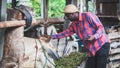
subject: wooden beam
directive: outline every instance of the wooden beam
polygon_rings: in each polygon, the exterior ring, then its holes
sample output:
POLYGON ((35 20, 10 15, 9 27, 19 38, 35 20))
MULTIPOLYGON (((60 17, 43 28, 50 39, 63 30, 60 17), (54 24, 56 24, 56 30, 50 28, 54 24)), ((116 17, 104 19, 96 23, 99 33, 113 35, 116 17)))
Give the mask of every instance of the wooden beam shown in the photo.
POLYGON ((71 3, 75 5, 76 7, 77 5, 77 0, 72 0, 71 3))
POLYGON ((107 64, 107 68, 119 68, 120 64, 119 60, 118 62, 111 62, 107 64))
POLYGON ((66 5, 71 4, 72 0, 66 0, 66 5))
POLYGON ((119 68, 120 66, 120 62, 113 62, 115 63, 111 65, 111 68, 119 68))
MULTIPOLYGON (((0 22, 0 28, 4 28, 13 27, 21 26, 25 26, 26 23, 25 20, 22 20, 18 21, 6 21, 0 22)), ((49 24, 54 24, 63 23, 64 21, 64 19, 62 18, 49 18, 48 21, 49 24)), ((36 19, 38 20, 33 19, 31 26, 32 27, 37 25, 44 24, 45 20, 44 22, 44 19, 36 19)))
POLYGON ((120 48, 114 48, 116 49, 111 49, 109 54, 112 54, 110 55, 120 53, 120 48))
POLYGON ((50 0, 41 0, 41 16, 44 20, 45 18, 45 22, 47 20, 48 16, 48 1, 50 0))
POLYGON ((12 0, 12 8, 15 8, 16 6, 16 2, 17 4, 16 0, 12 0))
MULTIPOLYGON (((51 24, 59 24, 60 22, 60 24, 66 21, 65 20, 64 18, 48 18, 48 23, 51 24)), ((45 19, 37 19, 37 22, 38 24, 46 22, 43 20, 45 19)))
POLYGON ((25 25, 25 21, 23 20, 19 21, 6 21, 0 22, 0 28, 6 28, 11 27, 24 26, 25 25))
POLYGON ((113 35, 107 37, 112 40, 120 38, 120 37, 119 33, 118 35, 113 35))
POLYGON ((120 54, 116 54, 118 55, 110 56, 109 55, 109 60, 112 61, 116 60, 120 60, 120 54))
POLYGON ((48 4, 49 6, 48 1, 50 0, 45 0, 45 4, 44 7, 45 5, 44 12, 45 10, 44 15, 44 20, 47 21, 48 17, 48 4))
POLYGON ((86 0, 86 5, 85 3, 86 9, 87 12, 88 10, 88 0, 86 0))
POLYGON ((96 0, 96 2, 99 2, 110 3, 116 2, 117 3, 120 1, 118 0, 96 0))

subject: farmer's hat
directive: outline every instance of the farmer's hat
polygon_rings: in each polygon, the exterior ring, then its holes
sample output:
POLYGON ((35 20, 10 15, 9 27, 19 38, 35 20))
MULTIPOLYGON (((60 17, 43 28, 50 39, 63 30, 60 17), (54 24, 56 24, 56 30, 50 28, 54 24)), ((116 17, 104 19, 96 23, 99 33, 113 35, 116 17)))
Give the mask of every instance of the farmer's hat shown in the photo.
POLYGON ((79 11, 77 7, 75 5, 71 4, 70 4, 66 6, 65 6, 63 14, 64 13, 74 13, 79 11))

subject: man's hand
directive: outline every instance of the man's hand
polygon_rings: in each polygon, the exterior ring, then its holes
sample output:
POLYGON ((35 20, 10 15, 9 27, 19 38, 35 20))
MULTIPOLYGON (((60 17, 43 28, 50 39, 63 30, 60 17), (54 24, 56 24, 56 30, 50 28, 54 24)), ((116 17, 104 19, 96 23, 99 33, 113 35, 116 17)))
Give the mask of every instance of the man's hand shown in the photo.
POLYGON ((90 42, 96 38, 93 36, 88 37, 90 38, 86 38, 83 40, 90 42))
POLYGON ((86 40, 91 41, 95 39, 95 37, 93 36, 91 36, 86 40))
POLYGON ((52 38, 48 35, 41 35, 40 38, 42 41, 49 42, 51 39, 52 38))

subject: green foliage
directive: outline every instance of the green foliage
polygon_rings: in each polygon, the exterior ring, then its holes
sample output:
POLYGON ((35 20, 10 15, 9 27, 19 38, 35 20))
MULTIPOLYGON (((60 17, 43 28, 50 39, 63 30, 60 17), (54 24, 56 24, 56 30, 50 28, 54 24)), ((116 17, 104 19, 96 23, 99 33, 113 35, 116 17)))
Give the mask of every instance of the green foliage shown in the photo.
POLYGON ((65 14, 61 13, 63 10, 65 6, 65 0, 49 0, 49 8, 48 17, 63 17, 64 15, 65 14))
MULTIPOLYGON (((48 0, 49 2, 48 16, 49 17, 63 17, 64 15, 65 14, 61 13, 63 10, 65 6, 65 0, 48 0)), ((30 8, 31 6, 34 10, 36 14, 36 17, 40 17, 41 15, 41 1, 39 0, 30 0, 30 8)), ((11 8, 11 3, 7 4, 7 7, 10 8, 11 8)))
POLYGON ((68 56, 66 56, 58 60, 55 60, 56 68, 77 68, 78 64, 79 66, 81 62, 87 57, 85 53, 75 52, 72 53, 68 56))
POLYGON ((94 3, 90 1, 88 3, 89 9, 88 7, 88 11, 94 13, 95 12, 94 3))
POLYGON ((11 3, 7 3, 7 8, 11 8, 11 3))
MULTIPOLYGON (((48 13, 48 17, 63 17, 64 15, 64 14, 60 12, 62 12, 65 5, 65 0, 49 0, 49 6, 48 13)), ((34 9, 36 13, 37 17, 41 15, 40 12, 41 14, 41 8, 40 10, 41 6, 40 8, 41 4, 40 6, 40 0, 30 0, 31 4, 31 7, 34 8, 34 9)))
POLYGON ((41 13, 40 9, 41 11, 40 6, 40 0, 30 0, 31 4, 30 5, 34 10, 36 14, 36 18, 37 17, 41 15, 40 13, 41 13))

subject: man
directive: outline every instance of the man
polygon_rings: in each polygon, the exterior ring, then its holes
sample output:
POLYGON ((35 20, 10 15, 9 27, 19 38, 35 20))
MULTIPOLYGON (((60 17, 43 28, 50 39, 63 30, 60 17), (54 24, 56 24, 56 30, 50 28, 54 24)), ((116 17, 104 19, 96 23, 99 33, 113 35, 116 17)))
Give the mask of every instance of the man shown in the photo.
POLYGON ((107 59, 109 52, 110 45, 110 41, 107 37, 103 26, 102 24, 96 15, 89 12, 81 13, 78 11, 77 7, 71 4, 70 4, 66 6, 64 10, 65 15, 71 22, 72 20, 72 22, 69 28, 62 32, 55 35, 52 35, 51 38, 54 39, 63 38, 71 35, 75 33, 77 34, 77 35, 84 45, 87 50, 88 48, 88 53, 87 51, 88 57, 87 64, 87 68, 106 68, 107 59))

